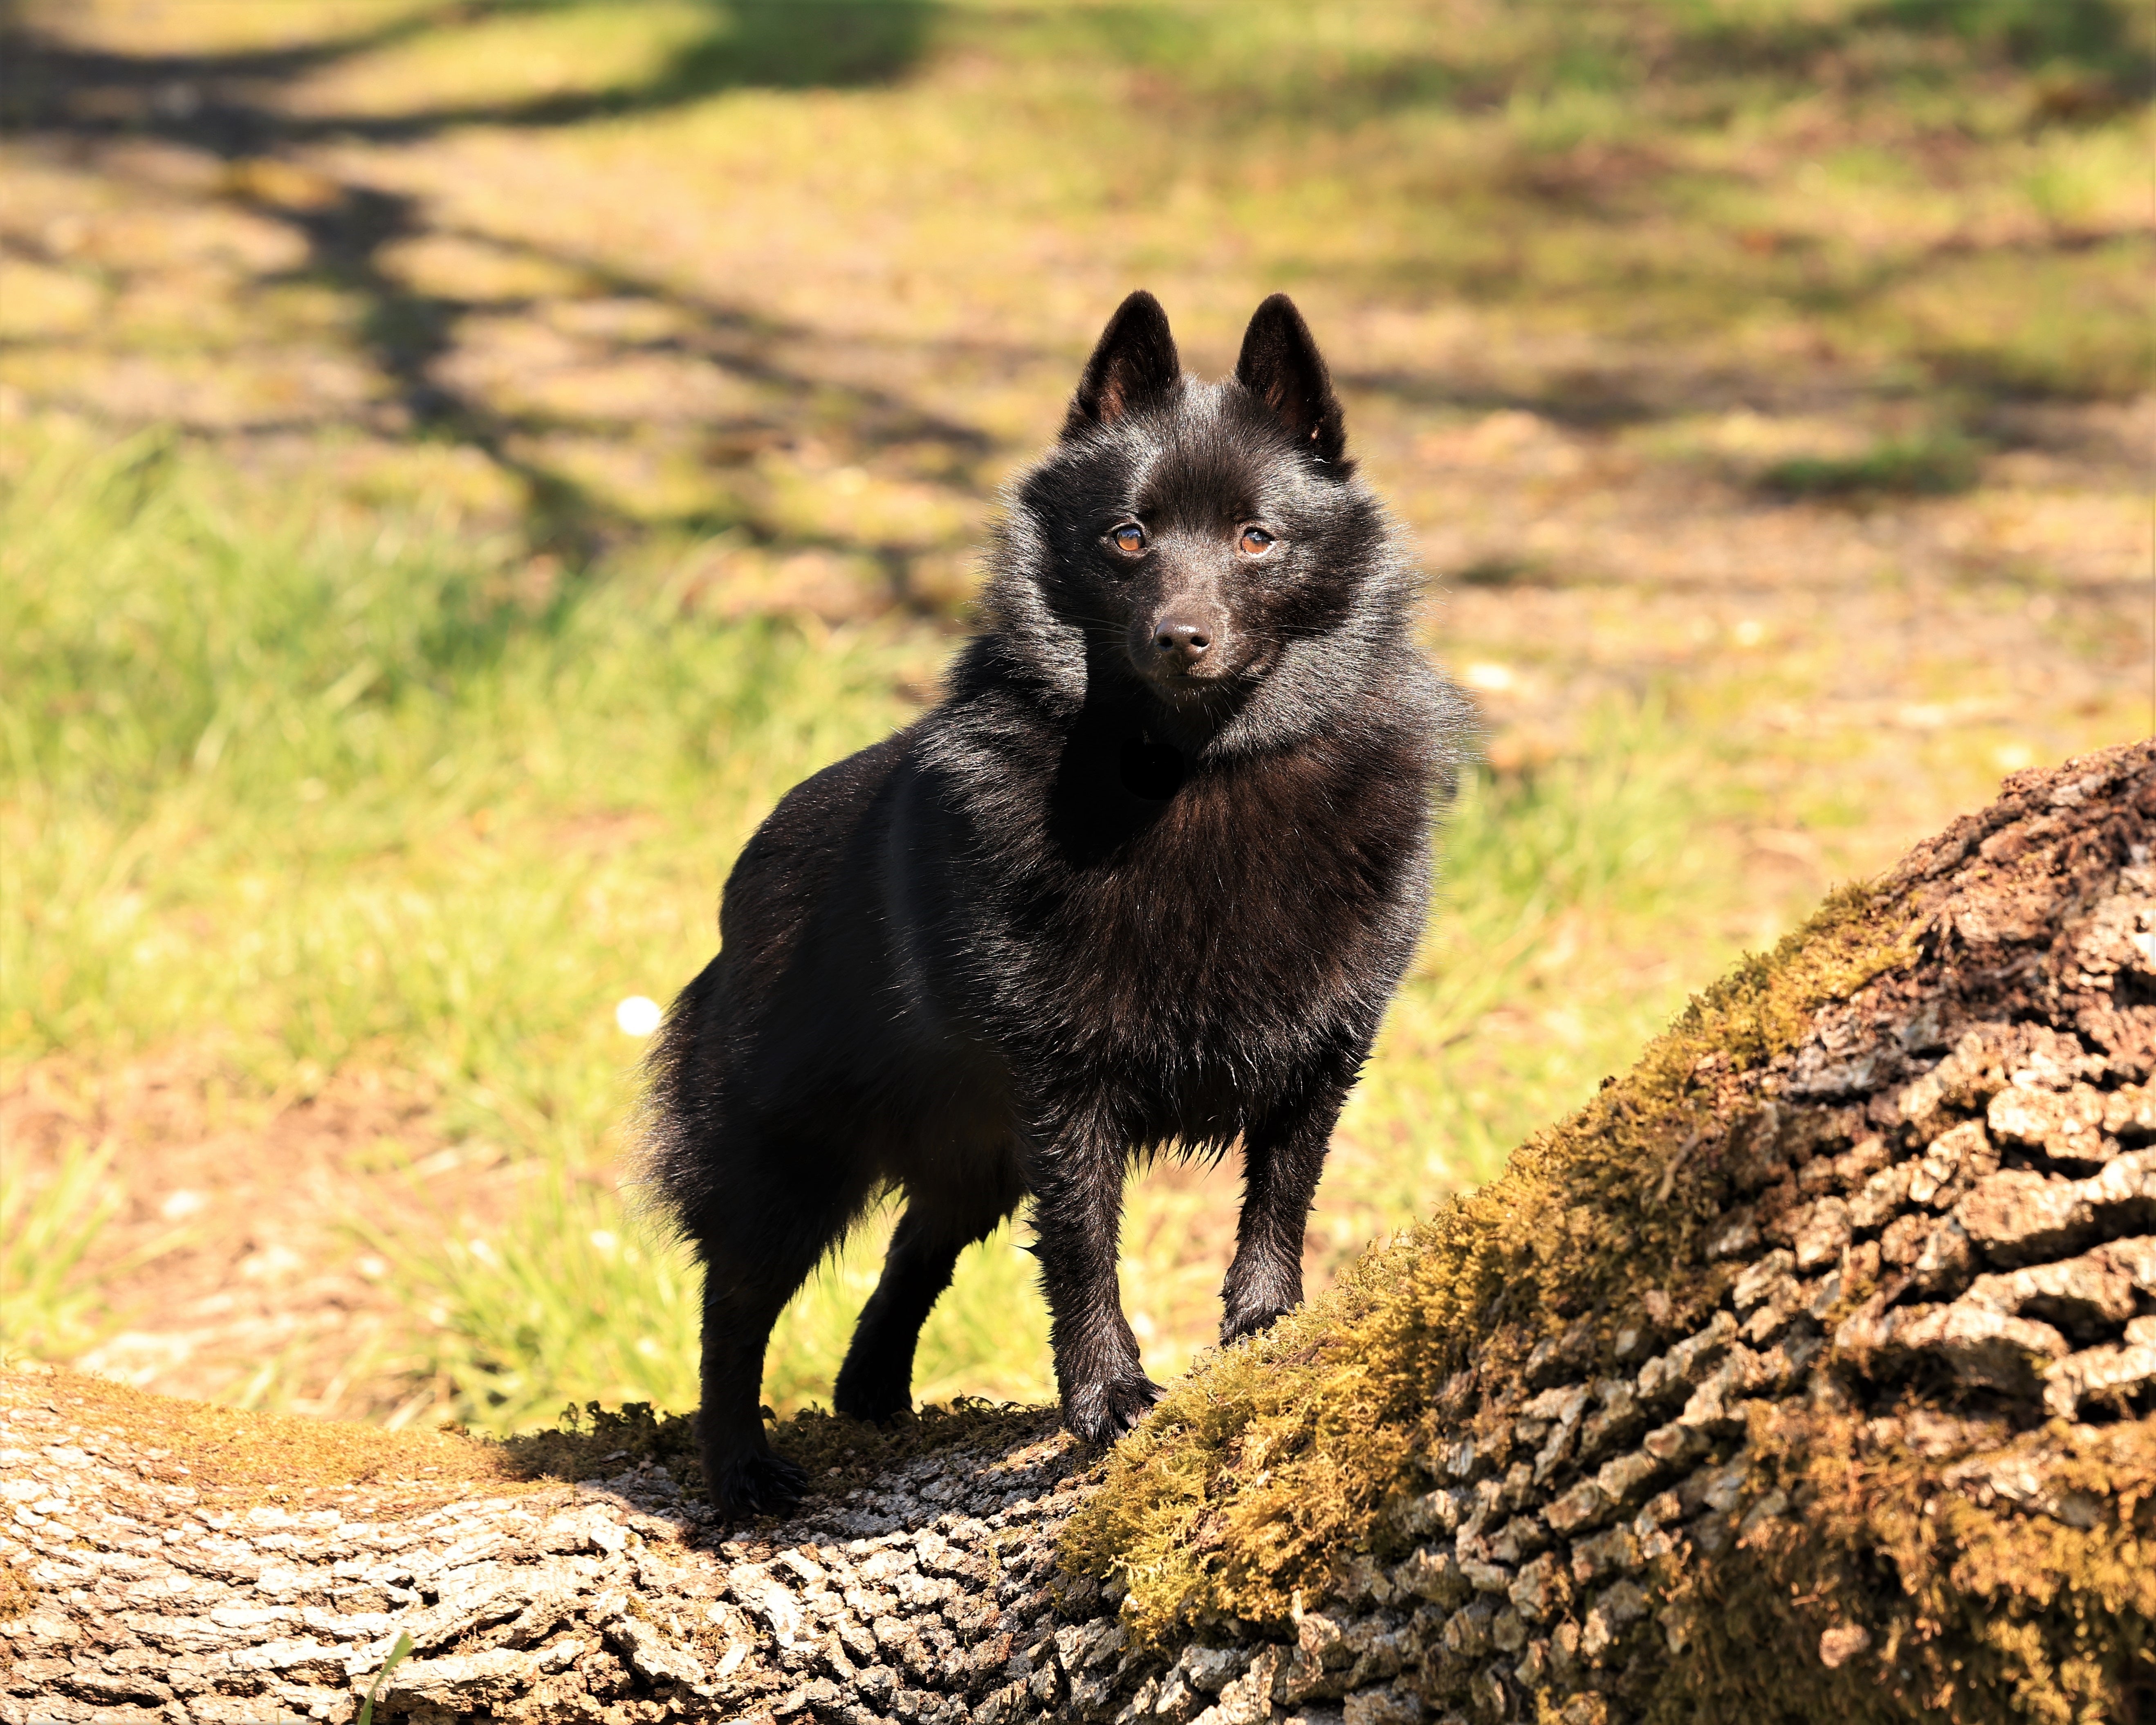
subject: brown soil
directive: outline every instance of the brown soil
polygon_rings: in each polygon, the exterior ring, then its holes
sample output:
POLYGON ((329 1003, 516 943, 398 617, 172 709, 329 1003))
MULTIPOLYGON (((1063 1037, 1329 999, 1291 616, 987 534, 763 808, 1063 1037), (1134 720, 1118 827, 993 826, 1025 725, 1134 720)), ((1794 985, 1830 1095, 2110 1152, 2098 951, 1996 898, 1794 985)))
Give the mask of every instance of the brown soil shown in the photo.
POLYGON ((60 1060, 32 1064, 0 1091, 0 1142, 33 1169, 49 1165, 70 1140, 109 1148, 126 1206, 99 1236, 88 1266, 110 1313, 80 1366, 139 1388, 247 1406, 271 1403, 316 1417, 428 1423, 449 1413, 447 1386, 414 1381, 408 1352, 413 1325, 369 1231, 392 1232, 434 1214, 493 1216, 508 1205, 515 1176, 497 1150, 445 1143, 433 1124, 432 1100, 406 1079, 370 1070, 339 1072, 311 1096, 249 1095, 223 1070, 213 1050, 173 1050, 100 1074, 60 1060))

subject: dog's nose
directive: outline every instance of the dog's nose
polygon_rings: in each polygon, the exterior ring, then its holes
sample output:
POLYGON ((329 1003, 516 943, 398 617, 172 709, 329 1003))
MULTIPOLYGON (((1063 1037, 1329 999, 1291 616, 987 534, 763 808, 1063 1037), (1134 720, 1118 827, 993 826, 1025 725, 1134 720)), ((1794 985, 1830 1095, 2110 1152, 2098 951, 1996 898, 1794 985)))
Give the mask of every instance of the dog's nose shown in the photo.
POLYGON ((1194 665, 1204 655, 1211 644, 1211 634, 1203 624, 1182 620, 1166 620, 1157 625, 1152 639, 1155 650, 1161 658, 1184 666, 1194 665))

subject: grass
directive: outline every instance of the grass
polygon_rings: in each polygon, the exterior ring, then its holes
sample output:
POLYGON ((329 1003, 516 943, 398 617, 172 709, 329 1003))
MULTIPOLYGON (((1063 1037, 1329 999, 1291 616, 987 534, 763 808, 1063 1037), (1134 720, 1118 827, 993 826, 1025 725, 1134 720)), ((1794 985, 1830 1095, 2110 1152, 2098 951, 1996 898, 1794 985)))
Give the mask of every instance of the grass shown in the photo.
MULTIPOLYGON (((490 1228, 440 1215, 423 1240, 369 1228, 472 1419, 507 1430, 552 1416, 565 1398, 684 1407, 694 1398, 696 1272, 608 1179, 639 1045, 613 1027, 613 1004, 634 991, 665 996, 702 962, 719 870, 781 787, 904 716, 900 682, 927 678, 942 640, 916 626, 836 630, 699 619, 666 580, 591 579, 532 597, 516 553, 398 518, 358 522, 326 499, 271 501, 168 439, 110 448, 56 440, 12 487, 1 516, 11 769, 0 1013, 18 1060, 95 1046, 117 1058, 218 1025, 223 1062, 244 1085, 305 1087, 360 1060, 422 1074, 450 1134, 512 1146, 521 1163, 513 1210, 490 1228)), ((1668 987, 1526 1063, 1491 1060, 1470 1033, 1499 1003, 1534 1001, 1567 927, 1645 928, 1710 888, 1686 834, 1713 811, 1682 786, 1686 756, 1666 712, 1651 704, 1609 707, 1580 756, 1506 778, 1473 777, 1450 823, 1445 931, 1407 983, 1381 1054, 1350 1112, 1326 1208, 1331 1261, 1414 1214, 1423 1193, 1493 1170, 1512 1138, 1608 1068, 1676 998, 1668 987)), ((1045 1312, 1009 1230, 972 1251, 923 1341, 923 1394, 1046 1395, 1045 1312)), ((767 1393, 783 1410, 825 1395, 893 1218, 882 1215, 817 1277, 780 1326, 767 1393)), ((1131 1266, 1134 1304, 1147 1327, 1176 1330, 1164 1369, 1184 1364, 1219 1266, 1131 1266)), ((108 1189, 85 1211, 103 1164, 75 1161, 50 1191, 77 1206, 63 1223, 21 1231, 18 1255, 52 1285, 118 1200, 108 1189)), ((1156 1178, 1139 1188, 1132 1237, 1165 1235, 1202 1199, 1156 1178)))
MULTIPOLYGON (((1589 1096, 1740 948, 1768 944, 1837 874, 1876 866, 2005 770, 2143 727, 2142 613, 2118 597, 2118 547, 2146 538, 2131 414, 2147 383, 2148 20, 2129 7, 1798 0, 1357 7, 295 3, 275 7, 23 5, 11 18, 0 454, 0 1096, 58 1064, 107 1076, 184 1046, 257 1106, 305 1104, 356 1073, 392 1072, 426 1099, 430 1138, 503 1158, 497 1203, 470 1208, 429 1196, 424 1147, 376 1156, 393 1206, 349 1226, 403 1300, 414 1367, 492 1430, 543 1422, 566 1400, 685 1406, 693 1378, 695 1274, 613 1182, 639 1044, 614 1027, 622 998, 666 998, 706 959, 725 868, 783 788, 916 711, 948 649, 996 488, 1048 433, 1093 328, 1130 285, 1163 293, 1193 364, 1217 372, 1262 292, 1296 291, 1337 358, 1365 466, 1421 535, 1443 593, 1432 639, 1489 706, 1489 759, 1462 788, 1430 935, 1337 1140, 1309 1254, 1320 1281, 1452 1193, 1492 1178, 1527 1132, 1589 1096)), ((143 1161, 7 1169, 9 1290, 47 1287, 39 1353, 73 1358, 151 1197, 143 1161)), ((1183 1369, 1209 1334, 1233 1214, 1227 1176, 1159 1170, 1133 1186, 1123 1283, 1154 1370, 1183 1369)), ((1046 1396, 1045 1322, 1018 1229, 968 1253, 922 1344, 923 1394, 1046 1396)), ((874 1217, 782 1321, 765 1393, 782 1412, 824 1397, 891 1220, 874 1217)))
POLYGON ((1885 494, 1934 495, 1964 492, 1975 486, 1979 471, 1976 453, 1964 439, 1884 439, 1851 458, 1802 457, 1773 464, 1760 475, 1760 484, 1768 491, 1788 496, 1862 497, 1885 494))
POLYGON ((92 1316, 100 1303, 96 1289, 82 1273, 85 1260, 121 1202, 110 1178, 110 1153, 91 1151, 79 1140, 70 1142, 47 1177, 40 1180, 16 1158, 0 1158, 0 1357, 69 1358, 96 1337, 92 1316))
POLYGON ((379 1670, 367 1686, 357 1725, 372 1725, 374 1707, 382 1690, 397 1667, 414 1649, 408 1634, 400 1630, 379 1670))
POLYGON ((98 450, 85 439, 59 444, 10 490, 5 540, 12 837, 0 1014, 16 1052, 147 1046, 205 1019, 225 1026, 239 1065, 327 1068, 384 1045, 430 1050, 419 1069, 459 1089, 468 1128, 588 1130, 617 1104, 610 1081, 562 1081, 619 1034, 589 999, 665 987, 655 941, 690 938, 666 893, 615 860, 649 842, 634 824, 655 803, 713 834, 675 866, 710 871, 746 832, 773 780, 873 738, 900 709, 891 683, 924 665, 921 645, 866 634, 811 635, 782 624, 716 628, 678 621, 671 595, 600 585, 529 603, 514 589, 521 562, 403 521, 356 525, 304 506, 251 521, 194 477, 146 476, 141 449, 98 450), (199 905, 218 962, 176 962, 172 911, 199 905), (533 988, 536 975, 577 981, 533 988))

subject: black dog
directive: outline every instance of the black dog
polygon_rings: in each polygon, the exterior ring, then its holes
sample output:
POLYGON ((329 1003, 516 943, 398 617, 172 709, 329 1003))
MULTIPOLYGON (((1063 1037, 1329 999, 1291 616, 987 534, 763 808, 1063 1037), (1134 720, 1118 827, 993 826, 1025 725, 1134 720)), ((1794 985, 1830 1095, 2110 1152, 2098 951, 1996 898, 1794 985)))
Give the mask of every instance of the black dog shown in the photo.
POLYGON ((724 891, 721 953, 675 1002, 649 1068, 649 1173, 705 1264, 701 1432, 710 1500, 732 1514, 788 1507, 804 1476, 767 1446, 758 1399, 767 1334, 788 1298, 881 1189, 902 1188, 906 1206, 834 1387, 839 1412, 881 1420, 908 1407, 916 1335, 959 1257, 1031 1195, 1065 1420, 1083 1439, 1104 1441, 1136 1422, 1157 1397, 1120 1306, 1116 1261, 1122 1180, 1134 1152, 1243 1150, 1246 1193, 1224 1296, 1223 1343, 1260 1329, 1300 1301, 1303 1230, 1332 1127, 1417 941, 1426 909, 1433 792, 1445 787, 1465 708, 1415 645, 1416 579, 1379 503, 1351 475, 1338 402, 1305 323, 1286 295, 1266 300, 1250 322, 1233 381, 1186 380, 1161 306, 1142 291, 1120 306, 1088 362, 1056 448, 1017 485, 993 553, 981 628, 955 663, 943 701, 904 732, 818 774, 788 794, 743 851, 724 891))

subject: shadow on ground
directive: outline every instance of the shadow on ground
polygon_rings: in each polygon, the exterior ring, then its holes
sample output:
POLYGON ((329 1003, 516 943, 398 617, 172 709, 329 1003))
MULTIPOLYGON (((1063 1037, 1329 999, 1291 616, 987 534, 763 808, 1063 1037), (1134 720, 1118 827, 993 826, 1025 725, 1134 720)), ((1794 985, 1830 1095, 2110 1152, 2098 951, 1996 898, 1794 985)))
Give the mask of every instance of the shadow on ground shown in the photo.
MULTIPOLYGON (((15 138, 74 157, 96 157, 105 172, 126 178, 131 168, 111 146, 151 140, 206 153, 223 164, 219 202, 282 226, 305 242, 304 260, 261 277, 259 285, 311 282, 357 300, 357 340, 381 382, 373 429, 475 448, 520 485, 531 548, 582 566, 629 530, 665 525, 694 533, 732 531, 770 542, 783 536, 749 512, 697 511, 664 522, 630 521, 590 486, 531 448, 557 421, 547 413, 503 411, 443 366, 471 318, 532 312, 543 295, 419 291, 383 265, 398 244, 429 236, 466 239, 577 275, 588 292, 633 309, 641 305, 669 311, 670 334, 614 341, 603 363, 662 355, 705 361, 746 382, 776 410, 708 418, 701 436, 719 459, 741 460, 815 424, 843 423, 854 446, 930 445, 947 462, 970 463, 989 446, 984 433, 867 383, 838 386, 774 359, 778 340, 814 336, 742 306, 700 298, 589 258, 430 223, 418 200, 295 158, 307 146, 327 141, 412 142, 471 126, 557 127, 678 107, 732 90, 860 86, 901 78, 922 54, 934 7, 925 0, 839 0, 809 7, 761 0, 711 0, 709 25, 636 84, 517 102, 429 107, 393 116, 291 112, 286 92, 300 80, 438 28, 548 9, 542 0, 453 0, 367 28, 293 47, 223 54, 126 54, 75 45, 36 25, 18 3, 0 7, 0 128, 15 138)), ((330 410, 251 429, 325 430, 338 416, 330 410)), ((870 547, 903 588, 907 546, 870 547)), ((633 428, 583 414, 578 429, 604 435, 633 428)))

